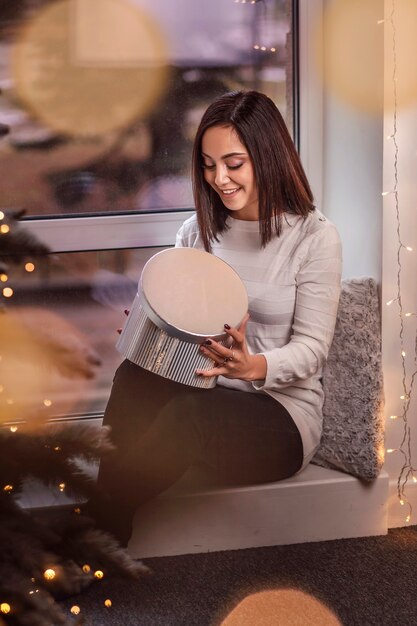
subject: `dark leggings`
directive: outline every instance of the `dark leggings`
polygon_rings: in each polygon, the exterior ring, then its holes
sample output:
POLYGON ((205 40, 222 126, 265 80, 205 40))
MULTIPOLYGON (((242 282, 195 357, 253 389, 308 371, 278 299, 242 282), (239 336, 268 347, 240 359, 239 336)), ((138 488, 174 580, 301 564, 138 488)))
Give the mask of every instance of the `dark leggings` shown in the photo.
POLYGON ((92 503, 102 525, 114 533, 125 544, 130 533, 132 517, 137 506, 162 492, 178 480, 192 464, 209 465, 219 484, 230 485, 254 484, 279 480, 295 474, 302 466, 303 450, 300 434, 287 410, 275 400, 265 394, 247 393, 218 386, 210 390, 197 389, 160 377, 126 360, 117 369, 103 423, 111 426, 111 438, 116 447, 115 451, 101 461, 98 483, 103 493, 102 503, 92 503))

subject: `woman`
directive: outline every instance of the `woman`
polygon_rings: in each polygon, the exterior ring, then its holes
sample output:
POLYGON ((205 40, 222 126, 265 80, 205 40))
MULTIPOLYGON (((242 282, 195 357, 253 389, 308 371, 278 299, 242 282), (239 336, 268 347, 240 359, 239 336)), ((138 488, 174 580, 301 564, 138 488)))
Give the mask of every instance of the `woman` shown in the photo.
POLYGON ((238 328, 231 328, 225 319, 225 329, 234 343, 230 349, 208 339, 199 349, 213 360, 212 370, 196 372, 202 376, 219 375, 217 388, 207 391, 176 383, 149 372, 126 360, 118 368, 103 423, 111 425, 116 451, 101 463, 99 483, 106 495, 94 508, 100 523, 114 533, 122 543, 128 543, 132 517, 137 506, 172 485, 192 464, 203 463, 211 467, 222 484, 252 484, 286 478, 301 470, 311 459, 320 441, 323 397, 321 375, 333 334, 340 290, 341 246, 336 228, 314 207, 311 191, 295 148, 278 109, 266 95, 254 91, 226 93, 210 105, 203 116, 196 135, 193 154, 193 184, 196 214, 185 222, 178 232, 176 245, 202 248, 223 259, 237 271, 247 288, 249 299, 249 314, 238 328))

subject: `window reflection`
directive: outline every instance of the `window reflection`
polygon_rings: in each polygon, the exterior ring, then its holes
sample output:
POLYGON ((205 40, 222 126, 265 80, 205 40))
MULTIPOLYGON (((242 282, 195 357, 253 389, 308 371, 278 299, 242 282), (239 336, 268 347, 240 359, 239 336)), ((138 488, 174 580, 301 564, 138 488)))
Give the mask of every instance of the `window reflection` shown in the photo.
POLYGON ((26 209, 28 215, 63 215, 191 208, 193 203, 189 175, 190 151, 195 130, 204 109, 213 98, 229 89, 256 88, 268 93, 278 105, 291 129, 293 110, 292 93, 291 0, 214 0, 198 2, 194 0, 129 0, 155 24, 164 41, 167 54, 163 88, 157 90, 152 105, 134 115, 124 109, 128 100, 139 95, 144 79, 144 93, 151 89, 149 80, 143 78, 143 67, 132 68, 131 50, 122 39, 115 43, 109 33, 124 32, 109 28, 110 16, 106 22, 106 7, 117 4, 102 0, 99 13, 91 20, 92 30, 88 32, 89 16, 79 12, 98 2, 83 3, 79 0, 23 0, 2 4, 0 20, 0 121, 10 125, 11 133, 0 143, 0 166, 2 173, 0 206, 26 209), (68 14, 68 59, 60 48, 50 48, 54 53, 48 53, 48 46, 61 41, 53 27, 25 58, 29 87, 36 79, 40 81, 35 101, 27 100, 17 88, 19 64, 12 63, 14 52, 26 29, 49 7, 63 5, 72 7, 68 14), (72 76, 82 69, 80 84, 84 84, 83 98, 91 81, 97 80, 97 94, 105 83, 105 95, 99 98, 97 114, 91 102, 66 91, 68 63, 72 76), (79 127, 70 132, 60 131, 38 112, 52 104, 62 107, 61 119, 73 112, 78 114, 79 127), (116 127, 103 132, 94 132, 109 111, 117 122, 116 127), (83 126, 90 104, 93 115, 83 126), (130 119, 127 124, 121 124, 124 114, 130 119), (108 44, 99 41, 100 32, 108 44))
POLYGON ((124 310, 129 308, 137 290, 137 284, 143 267, 147 260, 161 248, 138 249, 57 254, 48 259, 34 260, 35 269, 22 267, 14 272, 10 283, 14 291, 2 319, 2 330, 9 323, 13 338, 0 349, 0 414, 11 419, 21 419, 27 410, 37 408, 49 416, 96 413, 104 410, 115 371, 122 358, 115 348, 118 328, 122 327, 125 319, 124 310))

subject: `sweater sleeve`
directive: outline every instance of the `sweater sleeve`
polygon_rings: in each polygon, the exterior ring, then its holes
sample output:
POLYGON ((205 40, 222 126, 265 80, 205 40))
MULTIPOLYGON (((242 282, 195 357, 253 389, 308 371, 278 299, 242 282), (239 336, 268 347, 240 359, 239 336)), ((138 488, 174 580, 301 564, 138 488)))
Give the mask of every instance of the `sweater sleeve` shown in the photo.
POLYGON ((296 275, 296 293, 295 308, 290 341, 282 347, 263 352, 267 362, 267 373, 264 381, 254 381, 253 386, 258 390, 278 390, 292 385, 298 381, 309 378, 321 370, 326 360, 334 332, 341 286, 341 243, 336 228, 328 223, 326 227, 311 235, 307 250, 296 275))

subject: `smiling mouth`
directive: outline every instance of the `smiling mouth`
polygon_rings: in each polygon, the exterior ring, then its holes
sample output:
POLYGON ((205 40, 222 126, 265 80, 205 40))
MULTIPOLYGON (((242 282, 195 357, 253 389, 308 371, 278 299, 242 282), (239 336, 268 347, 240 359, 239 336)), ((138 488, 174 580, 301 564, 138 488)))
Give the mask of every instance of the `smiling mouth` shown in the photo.
POLYGON ((235 189, 220 190, 222 194, 226 196, 230 196, 234 194, 240 190, 240 188, 233 188, 235 189))

